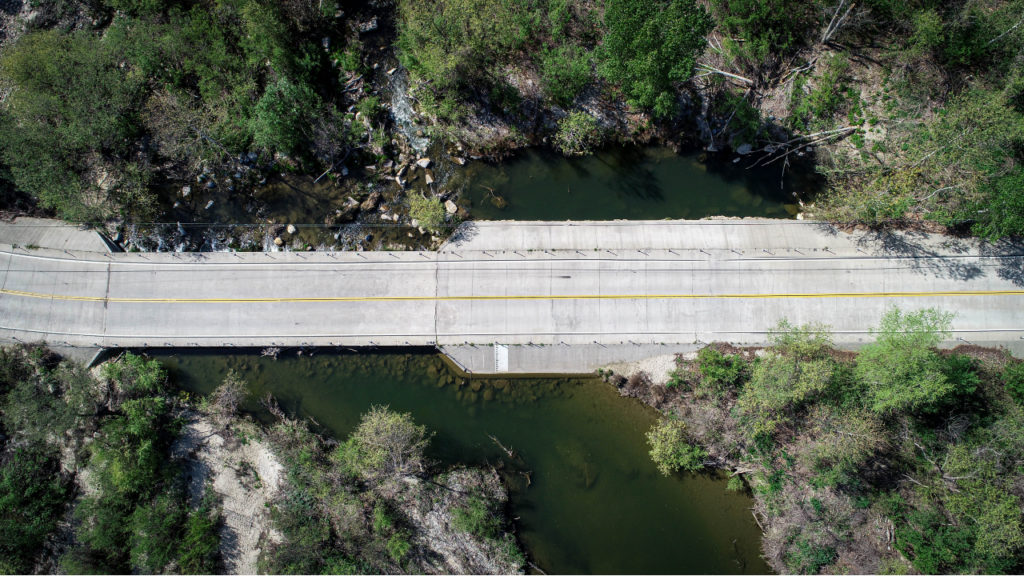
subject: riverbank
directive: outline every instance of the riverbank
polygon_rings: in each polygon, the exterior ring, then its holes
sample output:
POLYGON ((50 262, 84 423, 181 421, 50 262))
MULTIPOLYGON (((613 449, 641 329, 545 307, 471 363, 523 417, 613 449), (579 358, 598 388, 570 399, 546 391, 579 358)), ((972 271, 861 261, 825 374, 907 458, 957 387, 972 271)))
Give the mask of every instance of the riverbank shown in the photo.
POLYGON ((886 328, 907 331, 883 337, 858 353, 834 350, 828 326, 780 324, 767 347, 736 347, 719 341, 693 354, 675 356, 672 371, 665 372, 667 357, 657 357, 631 364, 607 366, 598 373, 624 396, 635 398, 659 410, 666 417, 648 436, 654 459, 667 470, 716 468, 731 473, 729 488, 752 493, 756 503, 752 509, 762 534, 762 553, 773 570, 782 573, 960 573, 973 570, 1015 572, 1024 560, 1019 471, 1012 463, 1021 449, 1016 439, 1024 416, 1024 362, 1012 358, 1006 350, 966 345, 943 351, 931 350, 950 319, 932 311, 899 313, 898 309, 882 320, 886 328), (861 379, 877 368, 888 373, 871 385, 861 379), (933 388, 926 399, 910 382, 933 388))
POLYGON ((238 412, 250 392, 247 384, 232 372, 207 396, 191 396, 170 385, 161 363, 127 353, 90 371, 41 347, 19 346, 0 350, 0 444, 0 474, 3 480, 2 567, 18 573, 98 570, 109 573, 175 570, 233 574, 331 571, 337 573, 379 571, 394 573, 522 573, 526 563, 504 515, 508 495, 495 471, 453 464, 439 469, 422 457, 432 435, 406 415, 378 408, 369 411, 346 443, 331 442, 276 409, 274 399, 263 399, 278 418, 266 425, 238 412), (395 468, 389 452, 400 451, 403 463, 395 468), (330 485, 329 502, 323 492, 325 483, 330 485), (29 531, 19 521, 31 521, 29 531))

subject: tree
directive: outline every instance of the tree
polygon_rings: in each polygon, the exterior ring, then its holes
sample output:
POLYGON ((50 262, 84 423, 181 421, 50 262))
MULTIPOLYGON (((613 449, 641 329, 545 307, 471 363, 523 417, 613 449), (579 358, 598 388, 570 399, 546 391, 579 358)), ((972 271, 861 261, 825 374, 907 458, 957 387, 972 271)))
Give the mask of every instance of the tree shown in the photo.
POLYGON ((335 453, 335 459, 349 472, 369 480, 382 480, 390 477, 411 475, 424 469, 424 451, 432 435, 427 433, 425 427, 415 425, 411 415, 392 412, 385 406, 375 406, 362 417, 359 425, 347 441, 340 446, 335 453))
POLYGON ((438 232, 442 230, 445 224, 445 210, 438 197, 427 198, 417 194, 410 194, 408 200, 410 207, 409 215, 411 219, 415 219, 419 221, 420 225, 433 232, 438 232))
POLYGON ((894 306, 883 315, 877 328, 871 331, 877 341, 864 347, 859 354, 855 374, 868 386, 871 409, 877 412, 915 411, 934 405, 954 391, 954 386, 943 372, 943 363, 933 347, 948 337, 953 314, 940 312, 932 308, 906 313, 894 306))
POLYGON ((45 539, 56 527, 63 514, 63 506, 71 494, 62 478, 55 473, 58 468, 56 459, 41 450, 21 447, 4 456, 6 461, 0 468, 0 571, 7 574, 30 573, 32 560, 45 539))
POLYGON ((601 142, 601 130, 596 118, 584 111, 574 111, 558 121, 558 129, 554 141, 554 146, 567 156, 575 156, 587 154, 601 142))
POLYGON ((706 42, 705 37, 713 28, 713 21, 705 9, 693 0, 608 0, 605 5, 605 21, 606 31, 600 53, 602 61, 599 72, 611 81, 619 84, 631 105, 652 109, 657 116, 668 116, 676 111, 676 97, 673 84, 683 82, 692 77, 696 61, 703 53, 706 42))
POLYGON ((19 188, 37 197, 42 205, 70 219, 85 219, 105 209, 103 204, 109 200, 144 211, 152 208, 152 199, 146 188, 148 180, 146 171, 131 168, 138 162, 133 156, 135 140, 140 134, 136 111, 141 101, 144 79, 130 73, 131 67, 119 66, 118 47, 85 31, 63 34, 55 31, 25 33, 0 59, 0 82, 15 87, 4 103, 0 115, 0 156, 10 168, 19 188))
POLYGON ((646 435, 651 448, 650 454, 660 471, 666 475, 678 470, 695 471, 704 467, 704 461, 708 455, 707 450, 690 442, 685 422, 677 420, 662 419, 651 428, 646 435))

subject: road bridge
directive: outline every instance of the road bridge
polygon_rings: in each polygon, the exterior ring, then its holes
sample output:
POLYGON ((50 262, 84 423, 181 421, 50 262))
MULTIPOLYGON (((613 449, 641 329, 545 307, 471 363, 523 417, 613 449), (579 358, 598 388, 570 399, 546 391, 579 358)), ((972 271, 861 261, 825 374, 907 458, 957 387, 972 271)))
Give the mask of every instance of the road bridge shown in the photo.
POLYGON ((52 345, 85 347, 356 346, 439 346, 466 369, 476 372, 579 373, 610 362, 691 350, 712 340, 758 345, 779 319, 831 324, 838 344, 852 348, 870 340, 869 331, 888 305, 911 309, 931 307, 957 312, 950 344, 1003 345, 1019 354, 1024 338, 1024 247, 1015 243, 992 244, 914 232, 889 233, 845 232, 820 223, 771 220, 627 222, 483 222, 466 224, 437 252, 118 253, 15 245, 11 225, 0 226, 0 338, 9 341, 44 341, 52 345))

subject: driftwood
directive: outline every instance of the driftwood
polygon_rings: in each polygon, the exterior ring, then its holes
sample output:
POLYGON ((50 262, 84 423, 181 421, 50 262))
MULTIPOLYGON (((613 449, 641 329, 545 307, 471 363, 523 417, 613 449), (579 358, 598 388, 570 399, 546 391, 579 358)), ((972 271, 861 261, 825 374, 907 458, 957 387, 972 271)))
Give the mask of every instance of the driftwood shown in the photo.
POLYGON ((511 458, 515 458, 515 452, 510 448, 506 448, 498 439, 491 435, 487 434, 490 439, 495 443, 511 458))

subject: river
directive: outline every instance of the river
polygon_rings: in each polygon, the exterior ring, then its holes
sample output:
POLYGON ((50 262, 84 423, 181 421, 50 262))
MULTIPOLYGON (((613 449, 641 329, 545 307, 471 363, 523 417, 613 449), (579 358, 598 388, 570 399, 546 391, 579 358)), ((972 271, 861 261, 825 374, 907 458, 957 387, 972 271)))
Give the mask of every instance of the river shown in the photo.
POLYGON ((190 392, 210 393, 232 368, 249 382, 251 394, 245 408, 261 419, 270 419, 257 400, 270 392, 291 415, 314 418, 322 432, 342 439, 354 429, 360 415, 374 405, 388 405, 394 410, 411 413, 416 421, 437 433, 427 454, 441 466, 459 463, 498 466, 510 489, 511 515, 516 517, 515 531, 537 565, 548 573, 765 573, 769 570, 759 556, 760 533, 750 513, 751 499, 746 495, 726 490, 725 476, 717 473, 660 475, 651 461, 644 434, 658 418, 654 410, 632 399, 621 398, 615 388, 597 379, 550 378, 501 380, 462 379, 431 351, 390 350, 379 353, 327 352, 298 356, 293 349, 275 361, 252 350, 154 350, 149 353, 164 362, 177 385, 190 392), (490 437, 516 452, 512 459, 490 437))

